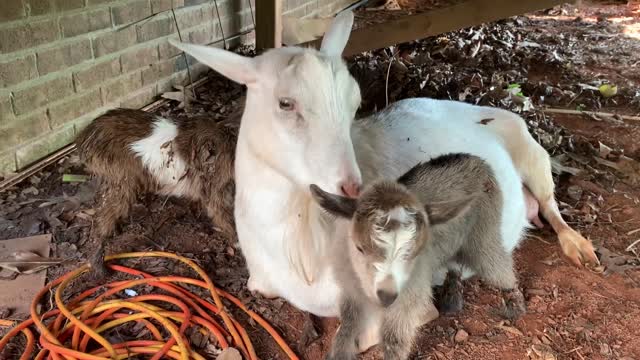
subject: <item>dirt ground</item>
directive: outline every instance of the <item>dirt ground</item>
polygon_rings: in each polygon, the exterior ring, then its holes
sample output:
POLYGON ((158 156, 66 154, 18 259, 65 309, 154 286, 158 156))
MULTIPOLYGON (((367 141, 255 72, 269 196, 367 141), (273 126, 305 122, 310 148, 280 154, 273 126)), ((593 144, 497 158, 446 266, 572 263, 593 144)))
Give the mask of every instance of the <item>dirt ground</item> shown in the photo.
MULTIPOLYGON (((414 359, 576 359, 640 359, 640 241, 640 163, 640 118, 624 120, 618 115, 640 116, 640 4, 617 4, 567 6, 442 35, 378 51, 361 54, 349 60, 350 70, 360 83, 364 100, 361 115, 383 108, 388 103, 407 97, 422 96, 496 106, 519 112, 527 120, 531 132, 553 156, 561 208, 569 223, 594 242, 604 267, 589 270, 575 268, 563 260, 555 237, 549 228, 533 231, 516 254, 517 271, 527 300, 528 314, 514 323, 505 322, 495 311, 500 305, 497 291, 474 280, 465 283, 465 308, 459 315, 442 317, 424 327, 415 347, 414 359), (545 108, 615 113, 615 116, 550 113, 545 108), (618 87, 615 96, 605 97, 598 88, 604 84, 618 87)), ((235 239, 221 238, 199 207, 184 200, 143 195, 107 252, 155 249, 173 251, 197 260, 219 286, 243 299, 250 307, 264 316, 294 347, 302 332, 303 315, 283 301, 253 298, 246 288, 247 272, 235 239)), ((0 195, 0 240, 51 232, 54 236, 54 256, 85 261, 95 246, 87 240, 94 208, 95 182, 61 183, 61 175, 85 173, 74 153, 0 195)), ((179 109, 177 101, 158 109, 159 113, 180 116, 203 113, 222 120, 235 106, 244 89, 211 73, 209 82, 198 90, 198 97, 179 109)), ((257 325, 238 314, 239 319, 249 331, 261 359, 281 359, 285 357, 257 325)), ((328 319, 322 322, 323 337, 300 353, 304 359, 321 359, 329 345, 338 320, 328 319)), ((137 265, 154 274, 171 273, 171 264, 160 261, 141 262, 137 265)), ((50 268, 48 275, 52 280, 77 264, 50 268)), ((380 359, 380 352, 375 349, 364 355, 365 359, 380 359)), ((22 314, 10 314, 8 318, 21 318, 22 314)), ((84 283, 77 283, 75 289, 88 286, 84 283)))

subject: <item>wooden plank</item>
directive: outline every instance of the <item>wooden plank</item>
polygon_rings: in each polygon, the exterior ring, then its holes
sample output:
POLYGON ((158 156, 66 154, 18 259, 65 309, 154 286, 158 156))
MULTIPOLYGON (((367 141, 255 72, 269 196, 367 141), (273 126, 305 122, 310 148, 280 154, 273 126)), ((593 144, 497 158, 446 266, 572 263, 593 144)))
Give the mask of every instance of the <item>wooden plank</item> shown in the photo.
MULTIPOLYGON (((355 30, 351 34, 347 45, 343 56, 348 56, 368 51, 444 33, 482 24, 551 7, 568 2, 560 0, 469 0, 469 1, 448 7, 409 16, 355 30)), ((313 46, 318 49, 322 39, 319 39, 300 46, 313 46)))
POLYGON ((272 48, 279 48, 282 44, 282 0, 260 0, 255 3, 256 9, 256 49, 261 50, 272 48))

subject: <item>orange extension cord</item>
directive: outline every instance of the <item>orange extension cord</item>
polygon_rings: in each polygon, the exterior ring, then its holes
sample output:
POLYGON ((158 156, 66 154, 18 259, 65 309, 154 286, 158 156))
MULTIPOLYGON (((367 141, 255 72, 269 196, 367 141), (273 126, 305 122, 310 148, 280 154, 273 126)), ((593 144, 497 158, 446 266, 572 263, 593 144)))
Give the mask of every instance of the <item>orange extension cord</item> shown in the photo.
MULTIPOLYGON (((0 340, 0 353, 12 338, 22 332, 28 342, 19 360, 30 359, 35 349, 36 340, 30 328, 34 324, 40 333, 39 343, 42 349, 35 355, 36 360, 46 359, 89 360, 123 359, 142 354, 152 355, 151 360, 157 360, 164 357, 183 360, 205 360, 203 356, 192 350, 184 332, 194 324, 201 326, 217 339, 219 346, 223 349, 233 346, 239 350, 245 359, 258 360, 250 339, 244 328, 225 311, 221 296, 238 307, 265 329, 290 359, 299 360, 279 334, 260 316, 247 308, 236 297, 216 288, 204 271, 193 261, 175 254, 164 252, 136 252, 107 256, 105 261, 138 257, 163 257, 178 260, 192 268, 203 280, 174 276, 156 277, 138 270, 118 265, 109 265, 110 269, 142 278, 110 283, 84 291, 66 304, 62 301, 62 293, 71 281, 89 269, 89 264, 68 273, 48 284, 37 294, 31 304, 31 318, 17 325, 0 340), (117 326, 132 321, 144 324, 155 340, 135 340, 112 344, 100 334, 117 326), (144 284, 163 290, 171 295, 152 294, 135 296, 127 299, 106 300, 106 298, 127 288, 144 284), (55 300, 57 308, 38 315, 37 305, 56 285, 55 300), (214 303, 209 303, 176 283, 194 285, 209 290, 214 303), (168 311, 146 301, 167 303, 176 306, 181 311, 168 311), (169 340, 163 339, 160 331, 151 319, 161 325, 171 336, 169 340), (87 348, 90 340, 94 340, 99 346, 87 353, 87 348), (108 289, 91 300, 86 299, 102 289, 108 289), (211 314, 222 319, 223 327, 211 314), (56 316, 45 326, 44 320, 56 316)), ((13 326, 14 322, 0 319, 0 326, 13 326)))

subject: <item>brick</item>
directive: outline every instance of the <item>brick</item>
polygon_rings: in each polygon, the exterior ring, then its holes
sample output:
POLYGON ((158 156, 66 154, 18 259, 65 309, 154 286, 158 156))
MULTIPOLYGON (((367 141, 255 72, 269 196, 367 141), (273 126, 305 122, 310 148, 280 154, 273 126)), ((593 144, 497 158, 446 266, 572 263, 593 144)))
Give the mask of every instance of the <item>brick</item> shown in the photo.
POLYGON ((161 37, 171 34, 175 32, 175 25, 172 17, 168 15, 163 16, 159 15, 157 19, 152 20, 148 21, 136 26, 137 38, 139 43, 145 42, 161 37))
POLYGON ((87 6, 90 6, 103 4, 116 1, 117 0, 87 0, 87 6))
POLYGON ((93 39, 94 54, 96 58, 121 50, 136 44, 136 28, 132 26, 110 32, 99 36, 93 39))
POLYGON ((142 19, 150 15, 151 15, 151 9, 149 4, 149 0, 130 0, 123 4, 116 6, 112 7, 112 15, 113 21, 116 26, 119 25, 129 24, 142 19))
POLYGON ((152 46, 154 47, 143 48, 129 51, 122 55, 121 56, 122 73, 126 73, 132 71, 156 62, 158 61, 158 53, 157 46, 152 46))
POLYGON ((30 54, 23 57, 8 61, 0 62, 0 87, 5 87, 13 85, 36 78, 37 74, 36 68, 35 55, 30 54))
POLYGON ((13 108, 11 102, 11 98, 9 94, 0 95, 0 126, 9 122, 16 118, 13 112, 13 108))
POLYGON ((14 151, 11 151, 0 154, 0 177, 6 178, 11 175, 17 171, 16 159, 14 151))
POLYGON ((184 0, 173 0, 172 5, 173 3, 173 8, 176 9, 184 6, 184 0))
POLYGON ((73 73, 73 79, 76 91, 79 92, 95 87, 108 80, 116 77, 121 73, 120 68, 120 62, 118 58, 106 61, 92 66, 84 70, 73 73))
POLYGON ((121 102, 120 106, 124 108, 139 109, 153 102, 156 96, 156 86, 150 86, 152 87, 145 88, 132 95, 125 100, 121 102))
POLYGON ((151 0, 151 10, 153 14, 154 14, 171 9, 173 4, 171 0, 151 0))
POLYGON ((90 92, 86 92, 82 95, 69 99, 62 103, 54 105, 49 108, 49 117, 51 120, 51 126, 55 128, 67 122, 90 112, 102 106, 102 98, 100 95, 100 89, 96 89, 90 92))
MULTIPOLYGON (((181 53, 181 51, 177 48, 171 45, 167 40, 159 45, 159 55, 160 59, 167 59, 172 58, 181 53)), ((171 39, 178 40, 177 36, 173 37, 171 39)))
POLYGON ((109 8, 104 8, 91 11, 73 14, 60 17, 59 22, 62 36, 66 38, 75 36, 107 28, 111 26, 111 20, 109 8))
POLYGON ((56 10, 59 11, 66 11, 80 8, 84 7, 84 0, 54 0, 54 5, 56 10))
POLYGON ((75 65, 92 58, 91 43, 89 39, 85 39, 83 40, 67 44, 61 46, 53 49, 41 51, 37 53, 37 61, 38 71, 41 76, 53 72, 75 65))
POLYGON ((143 86, 149 85, 161 79, 169 76, 175 72, 175 60, 171 59, 171 60, 161 62, 153 64, 147 68, 142 71, 142 82, 143 86))
POLYGON ((46 43, 52 42, 58 38, 57 26, 55 24, 54 20, 45 20, 43 21, 30 21, 26 23, 17 25, 0 31, 0 53, 8 53, 23 49, 37 46, 46 43))
POLYGON ((16 159, 18 169, 21 169, 42 158, 60 149, 64 146, 72 142, 74 138, 74 127, 70 125, 59 130, 51 132, 39 139, 21 148, 16 151, 16 159))
POLYGON ((34 16, 46 14, 54 12, 54 5, 52 0, 25 0, 27 1, 26 5, 29 11, 28 11, 30 16, 34 16))
POLYGON ((190 6, 199 5, 207 2, 209 0, 184 0, 184 6, 190 6))
POLYGON ((50 130, 49 123, 46 112, 43 110, 36 113, 15 119, 15 120, 3 125, 0 131, 4 134, 2 143, 0 145, 0 151, 6 150, 27 142, 32 139, 37 137, 50 130))
POLYGON ((183 8, 181 12, 176 12, 176 20, 178 24, 178 29, 187 29, 198 25, 202 23, 202 9, 198 7, 194 7, 190 8, 183 8))
POLYGON ((123 97, 134 92, 142 87, 142 83, 140 71, 132 74, 126 75, 120 78, 113 82, 102 86, 102 91, 104 104, 110 104, 123 97))
POLYGON ((49 108, 49 114, 51 121, 51 125, 55 128, 67 122, 98 108, 102 106, 102 101, 99 88, 89 92, 86 92, 82 95, 67 100, 62 103, 54 105, 49 108))
POLYGON ((26 13, 24 5, 22 0, 3 0, 2 11, 0 11, 0 21, 9 21, 19 19, 25 17, 26 13))
MULTIPOLYGON (((216 36, 216 32, 213 28, 212 24, 207 24, 203 26, 190 32, 188 35, 189 42, 197 44, 207 44, 215 40, 216 36)), ((217 24, 214 25, 217 26, 217 24)))
POLYGON ((17 115, 21 115, 60 99, 62 99, 73 94, 73 84, 70 76, 66 76, 44 82, 34 86, 14 92, 14 110, 17 115))

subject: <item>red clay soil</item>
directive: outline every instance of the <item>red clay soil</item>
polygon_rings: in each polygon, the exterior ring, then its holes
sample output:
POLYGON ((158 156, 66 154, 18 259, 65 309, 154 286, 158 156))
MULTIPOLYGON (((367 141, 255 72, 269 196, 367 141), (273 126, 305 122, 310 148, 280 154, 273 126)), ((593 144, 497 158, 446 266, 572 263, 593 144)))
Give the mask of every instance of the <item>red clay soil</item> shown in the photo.
MULTIPOLYGON (((640 243, 632 246, 640 237, 640 167, 613 168, 622 154, 640 160, 640 122, 594 119, 588 116, 546 114, 538 111, 543 104, 568 109, 602 110, 630 115, 640 114, 640 79, 638 71, 640 40, 626 35, 620 23, 606 20, 624 17, 627 28, 639 23, 640 5, 601 5, 584 8, 566 6, 549 13, 537 13, 535 19, 522 17, 407 44, 401 66, 392 68, 388 90, 384 86, 389 60, 383 51, 351 59, 351 69, 363 88, 364 112, 383 107, 387 94, 391 102, 407 96, 426 96, 499 106, 514 110, 518 107, 494 90, 518 82, 537 110, 522 113, 529 123, 532 133, 564 166, 582 171, 576 175, 564 173, 557 177, 557 194, 568 222, 594 242, 604 267, 592 270, 575 268, 563 260, 555 236, 547 229, 532 232, 515 254, 519 277, 527 302, 528 313, 514 323, 505 322, 496 312, 501 303, 497 291, 474 280, 465 283, 465 305, 462 313, 437 319, 423 328, 415 347, 414 359, 488 360, 493 359, 595 359, 640 360, 640 243), (595 90, 581 90, 579 84, 597 85, 608 82, 619 85, 619 94, 606 100, 595 90), (475 63, 466 56, 479 33, 484 39, 475 63), (513 50, 509 38, 539 44, 513 50), (601 72, 605 63, 612 71, 601 72)), ((107 252, 154 249, 173 251, 197 260, 218 285, 237 296, 262 315, 295 347, 302 333, 303 315, 282 300, 269 300, 253 297, 246 289, 247 272, 236 240, 221 238, 199 208, 186 201, 150 196, 143 196, 108 247, 107 252)), ((94 246, 88 239, 94 205, 94 181, 76 185, 59 181, 62 173, 81 174, 84 170, 74 154, 0 195, 0 240, 42 233, 54 233, 54 256, 86 261, 94 246)), ((223 119, 242 91, 239 86, 212 75, 212 81, 199 91, 198 99, 188 108, 195 113, 210 113, 214 119, 223 119)), ((237 318, 248 329, 261 359, 284 359, 283 354, 260 327, 239 313, 237 318)), ((320 360, 328 349, 338 320, 328 319, 322 322, 323 338, 300 352, 304 359, 320 360)), ((147 272, 160 275, 180 271, 167 261, 155 260, 136 264, 147 272)), ((50 268, 48 276, 53 279, 77 264, 50 268)), ((159 112, 185 115, 173 104, 159 112)), ((380 359, 380 352, 375 349, 364 355, 363 359, 380 359)), ((9 359, 16 358, 18 343, 5 356, 9 359)), ((71 290, 81 290, 90 285, 78 281, 71 290)), ((134 336, 125 329, 111 336, 134 336)), ((10 314, 9 318, 22 318, 21 314, 10 314)))

